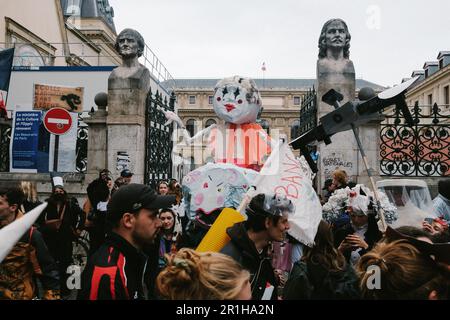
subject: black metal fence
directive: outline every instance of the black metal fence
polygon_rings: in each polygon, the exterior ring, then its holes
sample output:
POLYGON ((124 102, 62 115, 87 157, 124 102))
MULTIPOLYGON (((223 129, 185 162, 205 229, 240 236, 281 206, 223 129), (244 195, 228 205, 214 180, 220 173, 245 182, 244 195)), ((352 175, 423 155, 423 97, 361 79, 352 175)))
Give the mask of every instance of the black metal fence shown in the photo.
POLYGON ((82 114, 79 114, 78 121, 77 143, 76 144, 76 172, 83 173, 87 172, 87 161, 88 139, 88 132, 89 134, 88 125, 84 121, 82 114))
POLYGON ((163 99, 162 94, 158 91, 153 96, 151 89, 147 97, 146 120, 146 128, 147 132, 146 136, 145 161, 145 170, 144 183, 156 188, 156 186, 160 180, 166 180, 172 177, 172 151, 173 147, 172 134, 173 132, 172 125, 166 126, 164 124, 167 120, 162 112, 157 107, 167 110, 174 111, 175 102, 176 98, 174 93, 172 93, 168 103, 167 98, 163 99))
POLYGON ((317 94, 314 88, 310 89, 303 97, 301 106, 300 111, 300 123, 298 136, 302 135, 309 130, 317 126, 317 94))
POLYGON ((410 108, 414 121, 414 126, 410 127, 403 122, 403 118, 399 111, 395 109, 389 114, 386 115, 387 124, 382 124, 380 135, 380 169, 381 175, 390 176, 396 176, 445 177, 450 176, 450 110, 449 106, 439 106, 435 104, 432 106, 420 106, 416 103, 414 107, 410 108), (443 112, 447 109, 446 113, 443 112))

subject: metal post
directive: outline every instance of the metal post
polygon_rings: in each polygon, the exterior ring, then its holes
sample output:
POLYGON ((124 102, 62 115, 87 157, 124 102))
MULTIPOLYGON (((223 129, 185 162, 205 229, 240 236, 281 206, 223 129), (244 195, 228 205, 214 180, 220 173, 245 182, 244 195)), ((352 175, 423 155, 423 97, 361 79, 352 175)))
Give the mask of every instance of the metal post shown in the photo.
POLYGON ((55 139, 54 154, 54 160, 53 171, 56 172, 57 172, 58 162, 59 144, 59 135, 55 135, 55 139))
POLYGON ((358 145, 359 151, 360 153, 366 170, 372 187, 375 199, 377 206, 378 213, 382 226, 382 232, 386 231, 387 226, 385 221, 384 212, 381 206, 381 204, 379 200, 377 190, 370 169, 367 158, 358 134, 356 131, 356 127, 352 122, 351 127, 358 145))
MULTIPOLYGON (((359 151, 363 160, 364 165, 372 187, 374 196, 376 203, 378 215, 380 219, 382 226, 381 226, 383 230, 379 231, 385 232, 387 228, 384 215, 384 211, 381 206, 381 204, 379 200, 377 191, 370 169, 366 155, 355 126, 352 122, 351 127, 358 146, 359 151)), ((335 109, 339 109, 340 105, 339 101, 336 100, 334 104, 335 109)))

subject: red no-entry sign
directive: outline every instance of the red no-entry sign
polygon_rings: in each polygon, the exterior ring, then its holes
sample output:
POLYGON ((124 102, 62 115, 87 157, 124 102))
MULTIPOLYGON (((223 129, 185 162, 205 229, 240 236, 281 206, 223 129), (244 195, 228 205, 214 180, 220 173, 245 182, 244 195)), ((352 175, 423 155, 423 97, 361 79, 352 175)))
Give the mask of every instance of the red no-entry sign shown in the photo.
POLYGON ((57 135, 63 135, 69 131, 72 125, 72 118, 69 112, 62 108, 55 108, 48 110, 44 117, 44 125, 47 130, 51 133, 57 135))

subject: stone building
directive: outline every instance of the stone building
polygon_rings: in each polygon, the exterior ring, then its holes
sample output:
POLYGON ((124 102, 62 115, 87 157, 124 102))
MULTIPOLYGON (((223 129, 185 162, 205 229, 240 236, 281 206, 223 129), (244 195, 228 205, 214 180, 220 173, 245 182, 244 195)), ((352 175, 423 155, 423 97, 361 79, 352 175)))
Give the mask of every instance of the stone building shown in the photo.
POLYGON ((440 51, 437 57, 437 61, 433 61, 425 62, 422 70, 417 70, 412 72, 411 77, 420 76, 420 78, 415 86, 406 93, 406 100, 409 106, 412 106, 417 103, 421 106, 431 106, 436 103, 438 105, 443 107, 443 112, 450 112, 450 51, 440 51))
POLYGON ((113 19, 114 13, 107 0, 42 0, 38 2, 31 0, 10 1, 5 0, 1 2, 0 21, 0 49, 16 47, 14 66, 25 67, 56 66, 112 66, 120 64, 121 58, 115 53, 114 46, 116 32, 113 19))

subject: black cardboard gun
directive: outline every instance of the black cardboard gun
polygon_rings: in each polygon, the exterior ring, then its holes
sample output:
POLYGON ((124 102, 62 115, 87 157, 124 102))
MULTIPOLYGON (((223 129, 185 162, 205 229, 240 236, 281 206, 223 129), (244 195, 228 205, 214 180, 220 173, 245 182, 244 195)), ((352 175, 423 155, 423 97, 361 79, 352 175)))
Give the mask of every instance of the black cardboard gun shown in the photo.
POLYGON ((295 150, 299 149, 309 165, 312 171, 316 173, 318 171, 317 166, 309 154, 307 146, 311 143, 316 141, 320 142, 322 141, 327 145, 331 143, 330 137, 339 132, 346 131, 366 123, 376 118, 380 118, 380 111, 392 105, 396 106, 397 110, 401 111, 406 122, 410 127, 415 123, 405 101, 405 94, 410 86, 414 84, 419 77, 415 77, 399 85, 384 91, 377 95, 374 92, 371 88, 362 88, 359 93, 358 100, 348 102, 341 106, 339 102, 343 100, 343 95, 333 89, 329 90, 322 98, 322 101, 335 107, 335 110, 325 115, 319 119, 320 123, 318 126, 312 129, 290 142, 290 144, 295 150))

